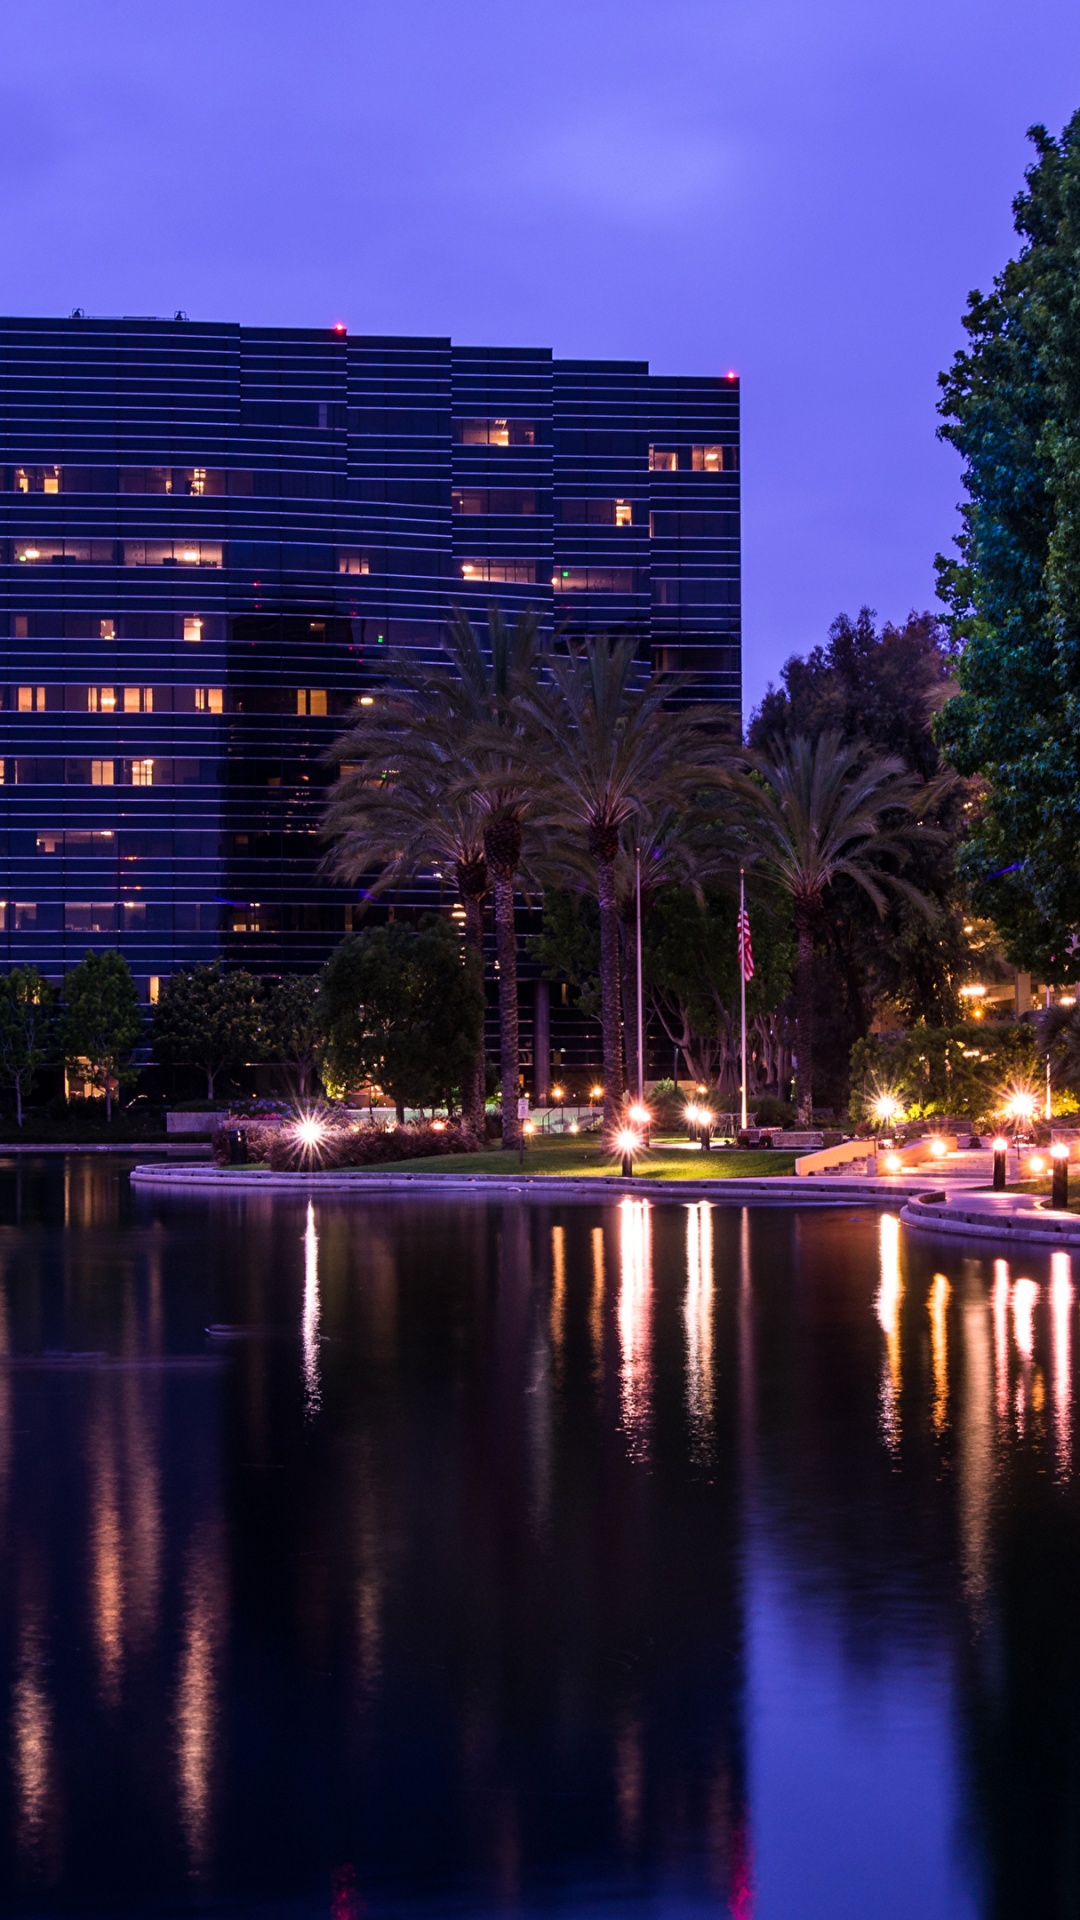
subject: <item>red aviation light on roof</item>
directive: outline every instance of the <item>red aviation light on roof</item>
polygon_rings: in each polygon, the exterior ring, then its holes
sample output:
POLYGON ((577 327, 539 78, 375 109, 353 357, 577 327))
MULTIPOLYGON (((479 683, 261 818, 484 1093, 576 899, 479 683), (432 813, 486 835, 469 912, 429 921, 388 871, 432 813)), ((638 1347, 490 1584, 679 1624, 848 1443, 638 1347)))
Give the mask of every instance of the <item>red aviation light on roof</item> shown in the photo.
POLYGON ((339 322, 333 324, 333 332, 340 334, 345 334, 347 330, 345 323, 339 322))
POLYGON ((736 381, 739 376, 735 371, 729 370, 724 377, 729 381, 736 381))

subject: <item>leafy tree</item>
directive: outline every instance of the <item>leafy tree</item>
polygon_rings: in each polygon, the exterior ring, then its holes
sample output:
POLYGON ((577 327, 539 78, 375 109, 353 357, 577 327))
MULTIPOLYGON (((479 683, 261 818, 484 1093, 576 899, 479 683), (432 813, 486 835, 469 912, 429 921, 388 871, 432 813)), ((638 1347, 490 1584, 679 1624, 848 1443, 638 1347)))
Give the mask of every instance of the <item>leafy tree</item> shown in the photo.
POLYGON ((53 1057, 55 1040, 55 1011, 53 991, 35 967, 14 967, 0 981, 0 1079, 15 1091, 17 1126, 23 1125, 23 1101, 31 1094, 38 1071, 53 1057))
POLYGON ((885 1092, 899 1098, 910 1117, 932 1114, 967 1115, 973 1120, 987 1120, 1000 1110, 1009 1087, 1031 1085, 1037 1077, 1036 1034, 1031 1024, 1014 1023, 995 1025, 970 1022, 946 1028, 919 1023, 903 1034, 866 1036, 852 1050, 851 1117, 858 1121, 871 1117, 875 1101, 885 1092))
MULTIPOLYGON (((722 1085, 729 1093, 739 1085, 741 1037, 739 1031, 740 991, 737 939, 737 902, 731 895, 709 887, 699 900, 686 888, 663 889, 651 908, 644 934, 645 977, 651 1006, 694 1080, 722 1085)), ((783 897, 768 904, 764 899, 750 900, 755 973, 747 986, 748 1080, 757 1059, 759 1083, 775 1086, 778 1096, 784 1091, 775 1012, 788 993, 793 956, 790 923, 783 897)))
POLYGON ((454 1088, 462 1085, 475 1060, 484 1018, 483 984, 474 952, 461 946, 452 925, 430 916, 416 929, 397 921, 347 937, 331 956, 322 977, 319 1006, 328 1070, 339 1084, 349 1085, 370 1077, 391 1093, 401 1120, 406 1105, 431 1105, 445 1098, 449 1104, 454 1088))
POLYGON ((570 988, 574 1003, 587 1018, 600 1020, 599 964, 600 960, 599 920, 595 901, 588 896, 553 887, 544 892, 541 930, 527 940, 528 951, 538 963, 544 979, 566 983, 570 988))
POLYGON ((1080 728, 1080 332, 1075 292, 1080 274, 1080 117, 1077 113, 1057 141, 1040 126, 1030 131, 1037 155, 1013 211, 1022 246, 986 295, 972 294, 964 322, 969 342, 942 380, 942 433, 962 455, 967 498, 957 560, 939 560, 940 590, 950 609, 950 629, 965 646, 959 669, 960 693, 942 712, 937 735, 959 771, 985 779, 988 793, 965 859, 979 906, 1000 927, 1011 959, 1059 981, 1076 975, 1074 931, 1080 923, 1080 728))
POLYGON ((959 985, 976 970, 985 974, 986 955, 975 951, 969 934, 970 916, 957 873, 957 851, 975 796, 965 783, 941 781, 943 760, 934 736, 934 718, 955 687, 956 650, 944 625, 929 614, 911 614, 902 626, 875 626, 873 613, 864 607, 855 620, 843 615, 832 624, 826 644, 785 663, 781 688, 770 688, 750 724, 750 745, 763 752, 800 734, 812 738, 826 730, 898 758, 921 780, 938 782, 925 816, 939 831, 908 849, 906 873, 932 911, 914 907, 902 894, 889 899, 883 914, 858 886, 840 877, 831 890, 829 912, 819 932, 816 959, 816 1019, 826 1054, 838 1065, 846 1060, 853 1040, 868 1031, 876 1007, 888 1002, 903 1020, 947 1024, 959 1017, 959 985))
POLYGON ((550 684, 531 700, 522 752, 530 757, 536 780, 546 782, 556 833, 564 837, 568 857, 586 855, 594 873, 600 935, 600 976, 605 1128, 616 1126, 625 1089, 619 927, 619 859, 634 822, 646 822, 669 807, 675 814, 691 810, 703 790, 717 787, 730 769, 730 747, 714 716, 668 704, 682 683, 669 676, 656 676, 640 691, 633 686, 635 641, 596 636, 549 662, 550 684))
POLYGON ((810 1124, 813 1102, 814 985, 814 945, 826 908, 826 895, 843 878, 864 891, 877 910, 884 913, 889 893, 901 893, 916 907, 923 903, 918 890, 896 870, 924 829, 913 818, 920 784, 897 757, 868 754, 829 731, 812 740, 802 735, 754 760, 759 782, 755 798, 759 866, 790 897, 797 945, 796 986, 796 1103, 801 1124, 810 1124))
POLYGON ((186 967, 173 974, 163 986, 153 1020, 153 1047, 156 1059, 164 1065, 194 1065, 206 1074, 207 1098, 213 1101, 217 1075, 234 1070, 250 1060, 261 1039, 260 985, 247 971, 224 972, 218 963, 186 967))
POLYGON ((84 1066, 92 1084, 102 1089, 105 1095, 107 1120, 111 1123, 113 1090, 134 1076, 130 1057, 143 1032, 143 1014, 128 963, 118 952, 88 953, 65 979, 65 1004, 60 1025, 61 1042, 67 1067, 84 1066))
POLYGON ((262 1010, 262 1032, 264 1045, 271 1056, 287 1064, 295 1071, 300 1099, 306 1098, 311 1077, 316 1067, 320 1032, 318 1012, 319 979, 317 975, 284 975, 272 988, 262 1010))

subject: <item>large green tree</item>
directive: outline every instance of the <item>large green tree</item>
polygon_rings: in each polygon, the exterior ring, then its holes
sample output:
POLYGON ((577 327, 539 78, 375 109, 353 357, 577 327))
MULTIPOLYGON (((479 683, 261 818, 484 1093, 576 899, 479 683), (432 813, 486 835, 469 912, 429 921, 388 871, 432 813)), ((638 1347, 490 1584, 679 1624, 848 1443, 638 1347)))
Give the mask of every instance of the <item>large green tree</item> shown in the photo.
POLYGON ((451 1100, 455 1088, 463 1087, 476 1056, 484 1017, 483 984, 475 954, 463 947, 449 922, 431 917, 415 928, 396 921, 347 937, 331 956, 322 978, 318 1008, 324 1035, 325 1071, 345 1087, 370 1077, 390 1094, 402 1119, 406 1105, 423 1106, 451 1100))
POLYGON ((153 1020, 153 1046, 156 1059, 164 1065, 193 1065, 206 1075, 207 1099, 214 1100, 217 1075, 235 1070, 253 1058, 261 1040, 260 982, 244 970, 224 971, 217 963, 187 967, 174 973, 163 986, 153 1020))
POLYGON ((111 1122, 114 1092, 134 1074, 130 1059, 143 1031, 143 1012, 128 963, 118 952, 89 953, 64 979, 65 1004, 59 1029, 66 1066, 84 1070, 92 1083, 104 1092, 107 1120, 111 1122))
POLYGON ((1080 323, 1080 118, 1077 113, 1057 140, 1039 126, 1030 133, 1037 155, 1013 208, 1021 246, 987 294, 972 294, 964 322, 969 342, 942 380, 942 432, 963 457, 966 494, 957 558, 938 564, 953 633, 964 644, 958 696, 941 713, 938 736, 957 768, 986 782, 985 799, 966 858, 979 904, 1004 933, 1010 958, 1058 980, 1076 976, 1075 934, 1080 920, 1080 323))
POLYGON ((261 1012, 262 1038, 267 1054, 292 1069, 300 1098, 305 1100, 317 1063, 319 1042, 321 1037, 318 1008, 319 980, 317 975, 286 974, 272 986, 263 1004, 261 1012))
POLYGON ((53 1056, 55 1044, 55 994, 37 969, 15 967, 0 979, 0 1080, 15 1093, 17 1126, 23 1125, 23 1102, 31 1093, 38 1072, 53 1056))

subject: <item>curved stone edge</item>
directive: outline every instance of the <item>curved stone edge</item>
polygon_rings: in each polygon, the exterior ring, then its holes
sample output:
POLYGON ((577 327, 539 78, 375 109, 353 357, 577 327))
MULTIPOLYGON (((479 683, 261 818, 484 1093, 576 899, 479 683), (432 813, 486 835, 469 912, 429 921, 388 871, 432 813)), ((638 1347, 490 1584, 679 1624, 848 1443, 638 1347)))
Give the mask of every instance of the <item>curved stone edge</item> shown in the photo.
POLYGON ((813 1187, 793 1176, 683 1181, 650 1180, 645 1177, 550 1175, 448 1175, 429 1173, 349 1171, 280 1173, 263 1170, 247 1172, 203 1165, 178 1167, 151 1163, 136 1166, 128 1177, 135 1186, 157 1189, 250 1194, 256 1192, 382 1194, 414 1193, 460 1195, 528 1194, 599 1199, 610 1195, 689 1201, 703 1198, 735 1204, 747 1200, 805 1207, 872 1205, 891 1207, 918 1189, 868 1189, 864 1183, 815 1181, 813 1187))
POLYGON ((974 1212, 961 1202, 946 1202, 919 1193, 906 1202, 900 1213, 900 1222, 913 1233, 935 1237, 996 1241, 999 1246, 1021 1243, 1080 1250, 1080 1217, 1059 1213, 1048 1216, 1049 1211, 1032 1207, 1028 1196, 1017 1196, 1019 1203, 1016 1207, 974 1212))

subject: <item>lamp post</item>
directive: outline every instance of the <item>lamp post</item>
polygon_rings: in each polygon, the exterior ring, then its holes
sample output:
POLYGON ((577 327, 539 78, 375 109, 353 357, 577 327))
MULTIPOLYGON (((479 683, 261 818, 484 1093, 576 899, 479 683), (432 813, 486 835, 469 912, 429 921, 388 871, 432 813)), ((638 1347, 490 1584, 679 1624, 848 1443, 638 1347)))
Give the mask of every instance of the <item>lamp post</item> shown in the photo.
POLYGON ((993 1158, 993 1172, 992 1187, 993 1191, 1004 1191, 1006 1187, 1006 1166, 1008 1143, 1006 1138, 1002 1136, 996 1136, 992 1142, 993 1158))
POLYGON ((628 1179, 633 1176, 633 1155, 640 1150, 641 1143, 638 1135, 631 1128, 623 1128, 616 1135, 615 1145, 621 1156, 621 1169, 622 1177, 628 1179))
POLYGON ((1052 1173, 1052 1184, 1051 1205, 1054 1210, 1066 1210, 1068 1206, 1068 1171, 1069 1149, 1066 1143, 1058 1142, 1051 1145, 1052 1173))
POLYGON ((698 1111, 698 1120, 700 1144, 702 1151, 709 1152, 711 1147, 711 1127, 713 1116, 709 1109, 705 1108, 698 1111))

